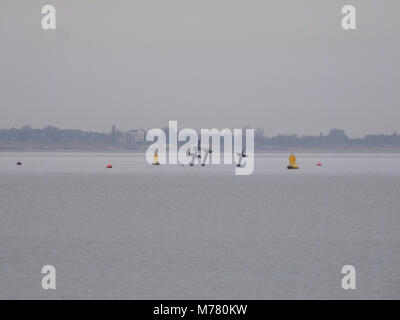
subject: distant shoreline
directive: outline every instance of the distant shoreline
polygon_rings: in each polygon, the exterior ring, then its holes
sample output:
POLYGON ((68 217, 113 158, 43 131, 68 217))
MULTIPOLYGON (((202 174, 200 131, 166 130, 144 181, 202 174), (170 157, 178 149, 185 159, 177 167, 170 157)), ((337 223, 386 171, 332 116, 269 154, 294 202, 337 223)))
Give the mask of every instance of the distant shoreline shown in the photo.
MULTIPOLYGON (((39 153, 53 152, 56 153, 144 153, 147 149, 148 146, 143 146, 135 148, 124 148, 112 146, 68 146, 64 147, 56 146, 0 146, 0 153, 39 153)), ((255 153, 335 153, 400 153, 400 147, 396 146, 363 147, 345 146, 341 147, 337 146, 331 147, 324 147, 272 147, 256 148, 255 153)))

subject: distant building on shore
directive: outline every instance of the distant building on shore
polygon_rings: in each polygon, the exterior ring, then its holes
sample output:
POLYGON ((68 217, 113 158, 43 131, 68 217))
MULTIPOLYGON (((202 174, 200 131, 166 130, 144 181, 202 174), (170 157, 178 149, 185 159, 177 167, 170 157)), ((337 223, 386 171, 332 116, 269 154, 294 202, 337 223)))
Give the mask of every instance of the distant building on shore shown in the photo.
POLYGON ((119 143, 120 143, 125 145, 134 144, 145 142, 146 135, 146 131, 143 129, 134 129, 122 134, 119 139, 119 143))
MULTIPOLYGON (((34 129, 27 125, 19 129, 14 128, 8 129, 0 129, 0 149, 4 150, 17 148, 18 144, 22 148, 34 148, 51 147, 56 148, 93 147, 97 148, 108 147, 112 147, 128 149, 136 149, 152 142, 146 142, 146 130, 142 129, 134 129, 124 132, 117 130, 115 124, 109 133, 93 132, 70 129, 60 129, 52 126, 48 126, 42 129, 34 129)), ((348 148, 357 147, 365 148, 366 147, 400 147, 400 136, 395 132, 392 134, 383 134, 367 135, 362 138, 349 138, 343 129, 331 129, 327 135, 321 134, 315 135, 279 134, 275 136, 265 137, 262 129, 255 129, 255 148, 261 150, 265 150, 277 148, 293 148, 298 147, 313 148, 318 147, 329 148, 344 147, 348 148)), ((165 132, 168 138, 168 128, 165 132)))

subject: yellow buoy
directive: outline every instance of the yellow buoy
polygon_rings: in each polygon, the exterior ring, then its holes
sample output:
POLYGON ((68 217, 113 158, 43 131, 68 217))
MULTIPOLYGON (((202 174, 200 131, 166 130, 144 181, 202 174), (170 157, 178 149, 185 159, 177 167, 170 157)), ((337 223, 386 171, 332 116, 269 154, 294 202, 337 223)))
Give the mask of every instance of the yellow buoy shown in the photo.
POLYGON ((290 163, 287 167, 287 169, 297 169, 299 168, 297 164, 296 163, 296 158, 294 154, 291 154, 289 157, 289 163, 290 163))
POLYGON ((153 163, 151 164, 156 165, 160 165, 158 154, 158 150, 156 150, 154 154, 153 161, 153 163))

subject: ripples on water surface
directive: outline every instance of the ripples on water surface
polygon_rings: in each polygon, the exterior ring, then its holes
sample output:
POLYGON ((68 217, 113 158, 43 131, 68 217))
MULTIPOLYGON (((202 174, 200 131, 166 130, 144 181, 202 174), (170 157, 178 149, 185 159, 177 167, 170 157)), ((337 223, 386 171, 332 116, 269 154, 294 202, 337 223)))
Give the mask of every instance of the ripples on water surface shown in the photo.
POLYGON ((235 176, 231 165, 200 167, 163 166, 155 167, 147 164, 143 154, 45 153, 0 153, 0 298, 66 298, 207 299, 328 298, 400 298, 400 154, 296 154, 300 170, 286 170, 288 154, 257 154, 254 174, 250 176, 235 176), (57 268, 57 291, 41 290, 41 267, 48 263, 57 268), (341 266, 351 264, 357 268, 357 291, 341 290, 341 266), (114 169, 106 169, 107 163, 112 163, 114 169), (16 161, 23 161, 23 167, 16 166, 16 161), (320 168, 315 165, 319 160, 324 165, 320 168))

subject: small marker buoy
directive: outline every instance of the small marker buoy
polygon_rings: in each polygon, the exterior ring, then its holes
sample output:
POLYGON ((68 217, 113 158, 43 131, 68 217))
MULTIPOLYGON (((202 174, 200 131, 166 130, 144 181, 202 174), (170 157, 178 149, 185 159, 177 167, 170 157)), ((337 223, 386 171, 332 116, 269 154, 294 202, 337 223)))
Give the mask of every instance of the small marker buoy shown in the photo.
POLYGON ((153 160, 152 166, 153 165, 158 165, 156 166, 160 165, 158 153, 158 149, 156 149, 154 153, 153 160))
POLYGON ((109 164, 108 163, 107 168, 112 168, 112 166, 113 165, 109 164))
POLYGON ((321 167, 322 165, 322 163, 321 162, 317 162, 317 166, 321 167))
POLYGON ((287 167, 287 169, 299 169, 299 167, 296 163, 296 158, 294 154, 291 154, 289 158, 289 160, 290 164, 287 167))
POLYGON ((22 165, 22 162, 18 161, 20 162, 17 162, 17 165, 20 166, 22 165))

